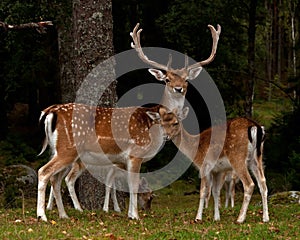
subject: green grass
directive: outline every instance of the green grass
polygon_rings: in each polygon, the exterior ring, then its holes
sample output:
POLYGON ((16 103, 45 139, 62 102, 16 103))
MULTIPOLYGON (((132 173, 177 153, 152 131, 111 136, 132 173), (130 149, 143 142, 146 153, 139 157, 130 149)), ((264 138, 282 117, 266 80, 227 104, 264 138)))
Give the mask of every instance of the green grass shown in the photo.
POLYGON ((141 221, 128 220, 126 210, 121 213, 94 211, 85 210, 82 214, 71 208, 66 208, 71 219, 58 219, 57 210, 47 211, 48 223, 42 222, 37 222, 36 217, 35 206, 31 203, 25 201, 25 212, 23 217, 22 209, 0 209, 0 239, 118 239, 252 239, 299 239, 300 235, 299 231, 300 227, 300 204, 279 204, 269 205, 270 217, 270 223, 262 223, 262 209, 260 205, 260 196, 255 193, 249 207, 245 223, 241 224, 235 224, 241 204, 242 194, 238 192, 235 208, 221 209, 221 221, 217 222, 213 221, 213 212, 212 199, 209 208, 204 210, 204 221, 195 223, 194 220, 198 206, 198 195, 192 195, 184 196, 183 192, 193 190, 193 186, 185 185, 181 182, 178 182, 169 187, 157 192, 158 196, 153 200, 152 211, 148 213, 140 212, 141 221))

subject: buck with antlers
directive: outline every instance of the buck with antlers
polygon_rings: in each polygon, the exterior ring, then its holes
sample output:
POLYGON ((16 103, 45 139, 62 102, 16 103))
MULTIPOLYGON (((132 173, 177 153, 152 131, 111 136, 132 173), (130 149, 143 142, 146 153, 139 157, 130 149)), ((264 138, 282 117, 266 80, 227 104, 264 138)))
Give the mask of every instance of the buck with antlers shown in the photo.
MULTIPOLYGON (((79 157, 87 159, 85 163, 90 161, 96 165, 103 165, 101 158, 107 159, 114 163, 125 163, 128 176, 130 195, 130 200, 128 214, 130 218, 139 219, 137 209, 138 175, 141 163, 147 159, 153 157, 157 148, 162 142, 163 137, 161 131, 157 128, 150 133, 150 128, 154 126, 155 121, 150 121, 146 109, 140 108, 144 110, 132 113, 132 108, 116 109, 106 108, 96 108, 74 104, 66 104, 62 105, 54 105, 42 111, 40 121, 45 124, 46 141, 42 151, 46 148, 47 144, 49 144, 54 153, 54 158, 39 170, 39 178, 37 212, 38 217, 47 222, 45 211, 45 188, 50 177, 53 188, 53 192, 61 219, 67 217, 62 202, 60 190, 63 174, 57 174, 72 164, 72 168, 66 179, 71 185, 67 184, 73 200, 79 204, 76 208, 80 210, 81 208, 76 196, 74 189, 74 184, 78 176, 81 174, 83 167, 78 160, 79 157), (121 134, 121 129, 126 132, 134 131, 133 135, 127 136, 121 141, 124 148, 117 147, 121 142, 113 137, 112 130, 112 112, 116 112, 127 117, 127 124, 129 121, 129 126, 122 125, 119 129, 121 134), (77 131, 82 154, 77 154, 78 147, 74 140, 77 131), (81 111, 87 113, 80 116, 72 117, 77 108, 81 111), (88 113, 95 110, 97 113, 88 119, 83 119, 88 113), (96 132, 93 136, 89 136, 91 128, 94 127, 96 132), (136 150, 137 140, 141 146, 136 150), (98 152, 99 145, 103 151, 98 152), (143 154, 140 152, 143 147, 143 154), (68 143, 68 148, 64 147, 68 143), (152 154, 147 154, 148 150, 152 154), (93 141, 90 140, 94 137, 93 141)), ((187 80, 191 80, 197 77, 201 71, 203 66, 211 62, 215 57, 221 28, 218 24, 218 31, 213 26, 209 25, 212 35, 213 41, 211 54, 208 59, 188 66, 188 59, 186 56, 185 67, 181 69, 171 69, 171 59, 170 57, 167 65, 163 65, 148 59, 141 48, 140 39, 140 33, 142 29, 138 30, 139 25, 138 23, 131 34, 130 34, 134 42, 131 46, 136 50, 141 60, 158 69, 149 69, 150 73, 154 75, 159 81, 165 81, 166 85, 161 104, 169 108, 177 108, 182 109, 187 89, 187 80)))
POLYGON ((185 108, 178 118, 175 112, 168 112, 163 108, 157 116, 161 118, 161 124, 165 130, 165 134, 172 139, 174 143, 179 149, 183 153, 192 160, 194 165, 199 169, 201 178, 200 195, 200 201, 196 220, 202 220, 202 216, 204 204, 212 181, 212 191, 214 199, 214 220, 220 220, 219 205, 219 200, 220 190, 222 186, 222 178, 223 172, 230 170, 234 170, 237 175, 240 179, 244 188, 244 200, 237 220, 238 224, 244 222, 249 203, 255 186, 248 170, 249 167, 257 181, 262 198, 263 210, 263 222, 268 222, 269 220, 267 197, 267 187, 264 173, 262 157, 263 151, 263 145, 265 137, 264 128, 252 120, 245 118, 238 118, 230 120, 226 124, 207 129, 198 135, 191 135, 184 129, 180 120, 184 119, 189 109, 185 108), (222 130, 226 127, 226 136, 223 146, 217 144, 222 142, 217 139, 211 140, 213 128, 222 130), (195 153, 191 153, 193 148, 197 149, 195 153), (221 154, 218 152, 221 148, 221 154))
POLYGON ((147 64, 155 68, 156 69, 151 68, 149 71, 157 80, 165 82, 166 86, 164 90, 164 94, 161 101, 162 105, 167 107, 170 109, 182 109, 184 105, 185 97, 187 90, 188 80, 192 80, 196 78, 200 73, 204 65, 206 65, 213 61, 215 57, 219 38, 221 31, 220 25, 217 25, 217 30, 211 25, 207 25, 210 29, 212 36, 213 41, 211 53, 209 57, 205 60, 196 63, 188 66, 188 56, 185 57, 185 66, 180 69, 174 69, 171 67, 172 59, 171 54, 167 65, 161 64, 149 59, 144 53, 141 46, 140 41, 140 34, 142 30, 141 28, 138 31, 139 25, 138 23, 130 34, 134 42, 130 45, 136 50, 141 60, 147 64))

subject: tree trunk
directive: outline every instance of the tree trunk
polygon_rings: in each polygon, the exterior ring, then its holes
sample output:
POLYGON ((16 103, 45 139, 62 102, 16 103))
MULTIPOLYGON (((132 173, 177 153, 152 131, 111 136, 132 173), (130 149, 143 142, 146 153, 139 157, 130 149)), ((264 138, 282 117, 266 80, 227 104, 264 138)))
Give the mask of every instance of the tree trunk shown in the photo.
MULTIPOLYGON (((86 104, 106 106, 113 106, 117 100, 116 91, 116 85, 115 80, 106 90, 100 100, 89 97, 95 96, 96 88, 100 88, 105 85, 105 81, 111 80, 114 75, 114 69, 108 69, 105 73, 105 77, 101 78, 101 84, 92 89, 85 89, 78 99, 77 92, 85 78, 91 71, 95 67, 100 63, 113 55, 113 33, 112 10, 112 4, 111 0, 78 0, 72 2, 72 16, 65 20, 59 30, 60 49, 61 82, 62 102, 82 102, 86 104)), ((90 209, 101 209, 104 199, 104 185, 93 177, 88 171, 85 171, 76 183, 76 188, 78 196, 83 208, 90 209)), ((124 197, 121 201, 121 206, 124 205, 124 197)))
POLYGON ((246 89, 245 110, 245 114, 247 117, 251 117, 253 112, 253 107, 254 89, 255 67, 255 44, 256 22, 256 14, 257 0, 251 0, 249 8, 249 17, 248 38, 248 69, 249 73, 248 78, 246 82, 246 89))
MULTIPOLYGON (((297 69, 296 52, 296 40, 295 19, 295 6, 293 2, 289 2, 289 7, 291 26, 291 31, 292 49, 292 61, 293 77, 294 78, 296 79, 297 75, 297 69)), ((297 100, 296 99, 296 90, 293 90, 293 99, 297 100)), ((288 83, 288 88, 290 88, 290 83, 288 83)))
POLYGON ((268 82, 268 101, 271 101, 272 97, 272 82, 271 84, 272 78, 272 29, 273 31, 272 24, 272 10, 271 10, 269 5, 268 0, 265 0, 265 9, 268 14, 267 17, 267 29, 265 33, 266 39, 265 45, 266 47, 266 74, 268 82))

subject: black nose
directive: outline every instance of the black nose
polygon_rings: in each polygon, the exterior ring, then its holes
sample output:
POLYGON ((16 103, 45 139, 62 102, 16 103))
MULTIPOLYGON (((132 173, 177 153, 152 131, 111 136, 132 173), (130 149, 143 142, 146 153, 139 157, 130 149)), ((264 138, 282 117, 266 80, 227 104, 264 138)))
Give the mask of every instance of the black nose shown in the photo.
POLYGON ((166 135, 165 137, 164 135, 164 139, 165 141, 169 141, 171 139, 170 136, 166 135))
POLYGON ((183 92, 183 88, 181 87, 174 87, 174 92, 182 93, 183 92))

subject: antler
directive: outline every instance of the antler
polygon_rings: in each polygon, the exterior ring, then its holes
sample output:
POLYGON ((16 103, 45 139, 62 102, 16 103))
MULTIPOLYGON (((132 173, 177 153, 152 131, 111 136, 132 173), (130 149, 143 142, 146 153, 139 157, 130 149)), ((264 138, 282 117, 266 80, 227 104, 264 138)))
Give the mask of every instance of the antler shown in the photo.
POLYGON ((132 43, 131 41, 131 47, 137 51, 138 55, 142 61, 156 68, 167 71, 168 70, 170 70, 171 66, 170 67, 172 59, 170 55, 169 58, 169 60, 167 64, 167 65, 160 64, 156 62, 149 59, 148 58, 143 52, 142 49, 140 42, 140 34, 142 30, 143 29, 139 29, 138 31, 139 25, 139 23, 138 22, 133 30, 133 32, 130 32, 130 36, 132 37, 133 41, 132 43))
POLYGON ((208 25, 209 29, 210 28, 213 40, 212 50, 210 55, 208 59, 204 60, 205 61, 198 62, 192 65, 187 67, 187 70, 189 70, 197 67, 206 65, 213 61, 214 57, 215 59, 217 47, 220 33, 221 33, 221 27, 218 23, 217 27, 217 31, 212 25, 208 25))

